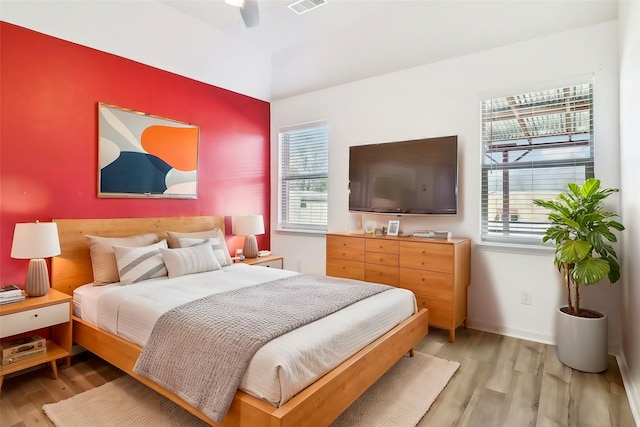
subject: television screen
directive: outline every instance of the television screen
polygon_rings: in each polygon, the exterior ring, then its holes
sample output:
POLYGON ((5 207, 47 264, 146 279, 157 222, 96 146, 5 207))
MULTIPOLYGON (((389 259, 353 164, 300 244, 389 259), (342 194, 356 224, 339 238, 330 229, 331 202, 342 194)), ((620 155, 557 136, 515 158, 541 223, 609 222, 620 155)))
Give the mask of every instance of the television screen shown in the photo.
POLYGON ((350 146, 349 169, 349 211, 405 214, 427 214, 448 215, 457 213, 457 136, 442 137, 356 146, 350 146))

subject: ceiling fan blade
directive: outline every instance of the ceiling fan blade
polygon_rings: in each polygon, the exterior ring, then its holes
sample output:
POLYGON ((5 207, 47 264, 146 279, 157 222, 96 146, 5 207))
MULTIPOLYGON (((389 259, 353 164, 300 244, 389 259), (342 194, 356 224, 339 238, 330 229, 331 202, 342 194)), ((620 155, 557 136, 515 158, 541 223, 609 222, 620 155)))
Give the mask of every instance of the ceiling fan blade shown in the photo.
POLYGON ((244 21, 246 27, 254 27, 259 25, 260 21, 258 4, 258 0, 245 0, 244 5, 240 10, 241 15, 244 21))

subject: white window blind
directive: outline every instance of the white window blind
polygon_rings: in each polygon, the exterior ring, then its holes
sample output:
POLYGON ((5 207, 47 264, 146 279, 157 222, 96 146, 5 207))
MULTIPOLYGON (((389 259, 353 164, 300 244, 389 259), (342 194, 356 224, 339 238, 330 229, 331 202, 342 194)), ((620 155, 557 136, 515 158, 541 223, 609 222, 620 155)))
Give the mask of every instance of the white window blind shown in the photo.
POLYGON ((279 171, 279 228, 287 229, 327 230, 328 145, 328 127, 325 121, 279 129, 280 166, 279 171))
POLYGON ((593 92, 591 82, 529 93, 486 100, 482 100, 482 195, 481 199, 482 223, 482 241, 539 244, 548 224, 546 209, 533 205, 533 199, 551 199, 567 189, 568 182, 580 184, 593 175, 594 156, 593 143, 593 92))

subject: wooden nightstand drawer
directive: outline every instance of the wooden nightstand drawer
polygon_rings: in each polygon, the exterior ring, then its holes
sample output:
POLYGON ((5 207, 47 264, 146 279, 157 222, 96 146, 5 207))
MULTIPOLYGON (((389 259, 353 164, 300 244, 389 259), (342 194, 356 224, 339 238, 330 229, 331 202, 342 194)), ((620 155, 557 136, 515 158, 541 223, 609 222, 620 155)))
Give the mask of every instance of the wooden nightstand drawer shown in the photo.
POLYGON ((250 265, 283 269, 283 256, 269 255, 268 256, 253 258, 247 258, 241 261, 236 261, 236 262, 245 264, 250 265))
POLYGON ((252 264, 252 265, 256 265, 265 267, 269 267, 274 268, 283 269, 283 260, 281 257, 280 259, 270 260, 266 260, 262 262, 259 261, 252 264))
POLYGON ((2 316, 0 324, 0 338, 14 335, 55 325, 68 322, 70 321, 70 307, 68 302, 48 306, 35 308, 2 316))

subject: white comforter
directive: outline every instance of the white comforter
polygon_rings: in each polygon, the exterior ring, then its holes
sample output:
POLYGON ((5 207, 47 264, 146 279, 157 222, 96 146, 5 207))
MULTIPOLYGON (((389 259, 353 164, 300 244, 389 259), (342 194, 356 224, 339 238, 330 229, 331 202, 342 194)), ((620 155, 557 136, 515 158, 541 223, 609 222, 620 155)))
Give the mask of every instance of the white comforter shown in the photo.
MULTIPOLYGON (((274 339, 259 350, 252 360, 244 376, 240 388, 279 407, 297 393, 416 311, 415 298, 411 292, 403 289, 393 289, 354 304, 338 312, 274 339)), ((217 271, 190 275, 169 279, 165 277, 153 279, 129 286, 114 284, 102 286, 85 285, 74 291, 74 309, 77 316, 144 347, 156 321, 163 313, 183 303, 215 293, 298 274, 290 271, 242 264, 237 264, 217 271)))

